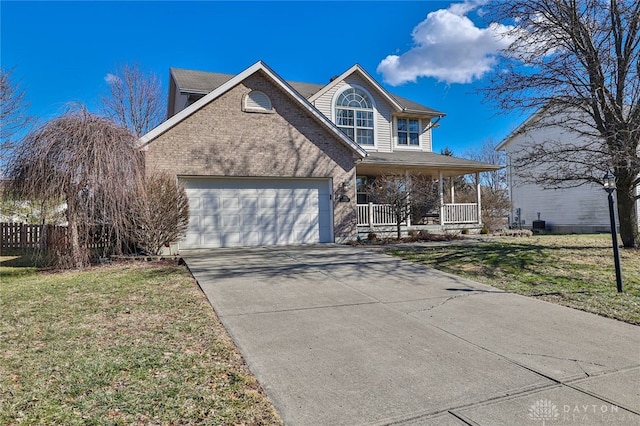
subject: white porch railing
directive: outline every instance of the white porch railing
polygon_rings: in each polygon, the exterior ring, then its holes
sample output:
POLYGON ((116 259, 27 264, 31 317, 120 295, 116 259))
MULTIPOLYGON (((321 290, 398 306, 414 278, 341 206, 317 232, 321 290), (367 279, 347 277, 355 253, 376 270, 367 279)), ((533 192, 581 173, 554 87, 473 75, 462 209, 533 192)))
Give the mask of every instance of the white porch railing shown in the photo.
POLYGON ((442 223, 445 224, 454 224, 477 223, 479 219, 478 214, 477 203, 455 203, 453 204, 444 204, 442 223))
MULTIPOLYGON (((378 225, 383 226, 396 225, 395 216, 391 205, 370 203, 368 204, 357 204, 357 224, 361 226, 374 226, 378 225)), ((444 204, 443 209, 443 216, 441 219, 441 224, 460 224, 479 223, 477 203, 456 203, 454 204, 444 204)))
POLYGON ((395 215, 392 206, 387 204, 376 204, 370 203, 368 204, 357 204, 358 220, 357 224, 370 226, 381 225, 396 225, 395 215))

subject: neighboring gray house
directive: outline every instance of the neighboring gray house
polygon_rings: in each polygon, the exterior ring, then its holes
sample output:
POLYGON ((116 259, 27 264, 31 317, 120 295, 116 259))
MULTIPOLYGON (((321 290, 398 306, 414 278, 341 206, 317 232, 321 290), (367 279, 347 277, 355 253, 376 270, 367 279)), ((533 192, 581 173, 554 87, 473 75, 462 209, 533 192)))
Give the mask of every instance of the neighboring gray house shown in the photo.
MULTIPOLYGON (((548 143, 566 142, 579 146, 586 146, 589 142, 583 135, 560 126, 555 121, 544 124, 546 109, 542 108, 502 141, 495 149, 506 152, 507 182, 512 208, 510 220, 513 226, 520 226, 531 229, 534 221, 539 219, 544 222, 546 230, 561 233, 582 233, 607 232, 611 230, 607 196, 601 184, 591 183, 572 188, 554 189, 546 189, 539 185, 531 183, 519 176, 513 162, 528 149, 537 144, 548 143), (534 121, 538 122, 535 126, 530 126, 534 121)), ((549 170, 548 166, 537 166, 536 170, 549 170)), ((640 200, 636 206, 640 212, 640 200)), ((640 186, 635 190, 640 194, 640 186)))
MULTIPOLYGON (((217 247, 348 241, 371 230, 378 231, 395 223, 388 206, 368 203, 362 189, 368 178, 391 173, 428 175, 438 180, 442 201, 445 181, 453 182, 452 177, 496 169, 498 166, 432 153, 432 127, 443 113, 390 94, 359 66, 355 65, 325 85, 287 82, 262 62, 258 62, 237 75, 233 75, 176 69, 170 69, 168 120, 141 138, 148 171, 168 171, 184 183, 189 197, 191 218, 186 238, 179 243, 182 248, 217 247)), ((455 203, 455 189, 449 186, 451 203, 440 202, 436 228, 440 230, 450 227, 480 227, 480 197, 473 203, 455 203)), ((405 223, 404 230, 421 226, 405 223)))

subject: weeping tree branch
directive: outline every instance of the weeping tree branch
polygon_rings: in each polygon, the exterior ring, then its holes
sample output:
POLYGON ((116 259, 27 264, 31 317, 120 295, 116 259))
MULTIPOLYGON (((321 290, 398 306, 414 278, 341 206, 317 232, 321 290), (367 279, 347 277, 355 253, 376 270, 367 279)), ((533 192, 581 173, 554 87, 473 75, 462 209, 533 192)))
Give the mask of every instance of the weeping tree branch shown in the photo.
POLYGON ((92 254, 90 248, 98 235, 103 246, 101 254, 121 253, 124 245, 129 242, 128 231, 131 227, 130 207, 142 182, 143 158, 134 146, 136 139, 130 132, 107 119, 90 113, 82 106, 76 106, 28 134, 19 148, 9 168, 8 176, 10 180, 9 192, 22 199, 43 200, 65 200, 68 225, 69 249, 58 261, 61 266, 80 268, 88 266, 92 254))

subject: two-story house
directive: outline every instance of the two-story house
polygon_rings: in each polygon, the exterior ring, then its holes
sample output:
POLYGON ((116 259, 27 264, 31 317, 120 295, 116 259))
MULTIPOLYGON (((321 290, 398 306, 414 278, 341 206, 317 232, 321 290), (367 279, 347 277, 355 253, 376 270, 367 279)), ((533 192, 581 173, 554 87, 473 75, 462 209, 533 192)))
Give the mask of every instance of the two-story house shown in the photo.
POLYGON ((370 203, 363 189, 367 180, 383 174, 420 174, 432 177, 439 187, 440 201, 434 225, 403 223, 404 229, 430 226, 433 231, 449 227, 480 228, 480 190, 477 186, 477 200, 472 203, 455 203, 454 176, 479 173, 499 168, 493 165, 432 153, 432 130, 444 113, 391 94, 357 64, 324 85, 286 81, 260 61, 236 75, 176 69, 170 69, 168 120, 139 139, 146 156, 147 171, 168 171, 184 183, 190 202, 190 221, 188 233, 179 246, 184 248, 247 246, 349 241, 371 230, 382 230, 395 224, 387 206, 370 203))
MULTIPOLYGON (((580 121, 587 122, 588 118, 577 112, 550 113, 548 107, 542 107, 505 138, 496 148, 506 153, 506 167, 509 196, 512 207, 510 221, 515 227, 533 228, 534 224, 551 232, 562 233, 581 233, 610 232, 611 226, 607 196, 600 183, 588 183, 556 188, 548 188, 534 182, 538 177, 558 174, 558 170, 566 169, 565 156, 556 153, 557 162, 540 161, 523 167, 520 160, 530 156, 532 149, 553 152, 572 149, 572 156, 575 163, 585 165, 585 169, 575 166, 578 175, 587 175, 591 168, 598 170, 597 165, 591 157, 593 151, 585 148, 593 145, 593 140, 584 135, 591 129, 583 123, 581 131, 571 130, 566 124, 580 121), (579 156, 584 146, 584 157, 579 156)), ((636 212, 640 212, 640 198, 636 203, 636 212)), ((640 184, 634 190, 640 197, 640 184)), ((637 219, 640 226, 640 213, 637 219)), ((606 172, 601 170, 602 176, 606 172)))

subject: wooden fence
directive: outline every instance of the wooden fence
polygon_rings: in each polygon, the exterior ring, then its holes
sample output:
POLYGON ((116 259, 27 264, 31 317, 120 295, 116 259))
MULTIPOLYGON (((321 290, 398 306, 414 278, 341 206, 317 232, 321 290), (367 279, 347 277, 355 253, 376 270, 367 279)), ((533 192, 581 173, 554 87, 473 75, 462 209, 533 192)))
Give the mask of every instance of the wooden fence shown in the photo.
POLYGON ((50 225, 33 225, 21 223, 0 223, 0 248, 28 249, 33 248, 45 248, 48 246, 55 246, 59 247, 65 245, 67 236, 67 227, 50 225))
MULTIPOLYGON (((46 249, 57 249, 66 250, 68 242, 67 227, 54 225, 33 225, 21 223, 0 223, 0 249, 29 249, 33 248, 46 249)), ((91 241, 90 241, 87 248, 94 249, 105 248, 108 244, 106 232, 101 232, 101 228, 95 228, 90 234, 91 241)))

